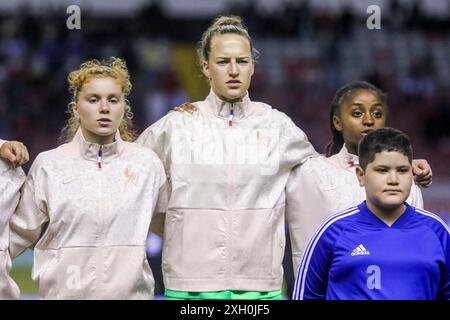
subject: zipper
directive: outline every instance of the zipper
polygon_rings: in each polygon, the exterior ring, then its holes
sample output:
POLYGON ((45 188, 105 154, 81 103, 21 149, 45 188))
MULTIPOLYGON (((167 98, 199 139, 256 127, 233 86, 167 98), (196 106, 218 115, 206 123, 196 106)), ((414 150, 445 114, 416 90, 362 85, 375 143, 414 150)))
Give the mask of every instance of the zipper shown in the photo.
POLYGON ((100 147, 98 151, 97 163, 98 169, 102 169, 103 159, 103 145, 100 145, 100 147))
MULTIPOLYGON (((228 227, 228 237, 229 241, 228 246, 228 263, 227 274, 230 287, 233 277, 233 262, 234 246, 233 231, 234 213, 233 215, 235 196, 235 174, 234 169, 236 165, 235 162, 235 147, 232 132, 229 132, 229 142, 230 144, 228 170, 227 171, 228 181, 227 192, 228 194, 226 202, 231 214, 228 214, 227 220, 229 224, 228 227)), ((228 124, 230 128, 233 126, 234 110, 234 104, 231 105, 228 124)))
POLYGON ((100 235, 103 235, 104 233, 106 221, 106 216, 109 209, 108 206, 108 201, 106 200, 107 196, 106 183, 105 178, 103 158, 103 145, 101 145, 98 152, 98 159, 97 163, 100 181, 100 214, 101 222, 100 235))
POLYGON ((234 113, 234 107, 232 103, 231 106, 229 115, 229 119, 228 123, 229 127, 232 127, 233 123, 234 113))
POLYGON ((104 219, 105 203, 104 198, 105 190, 105 186, 103 174, 103 145, 100 145, 99 149, 98 150, 97 165, 97 169, 99 188, 99 205, 98 203, 99 213, 98 217, 99 221, 98 224, 99 224, 97 232, 96 237, 97 242, 101 242, 101 237, 103 233, 104 225, 104 219))
POLYGON ((99 288, 102 288, 105 280, 103 271, 104 269, 104 263, 105 259, 104 254, 105 254, 104 247, 104 236, 105 232, 106 217, 108 210, 108 203, 106 200, 107 191, 106 193, 106 185, 104 169, 103 156, 103 145, 100 146, 98 153, 98 158, 97 162, 99 178, 100 182, 100 221, 98 236, 99 249, 100 249, 96 255, 98 263, 96 272, 97 284, 99 288))

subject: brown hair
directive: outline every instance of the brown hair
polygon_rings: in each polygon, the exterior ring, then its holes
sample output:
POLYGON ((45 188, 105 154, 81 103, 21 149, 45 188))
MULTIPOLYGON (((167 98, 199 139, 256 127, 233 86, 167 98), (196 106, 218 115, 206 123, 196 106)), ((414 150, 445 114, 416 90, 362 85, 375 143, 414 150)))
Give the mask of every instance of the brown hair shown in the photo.
POLYGON ((218 35, 229 34, 236 34, 240 35, 244 37, 248 40, 250 45, 252 58, 255 63, 259 56, 259 52, 254 48, 250 36, 246 27, 243 23, 242 18, 235 16, 231 15, 229 16, 221 16, 215 19, 213 23, 209 27, 202 35, 200 42, 199 40, 197 51, 199 59, 200 65, 204 61, 208 61, 211 50, 211 42, 214 36, 218 35))
POLYGON ((80 125, 79 119, 74 113, 73 108, 78 99, 78 95, 85 83, 96 77, 110 77, 118 81, 122 88, 125 102, 125 114, 119 126, 119 131, 123 140, 128 141, 135 141, 136 135, 132 128, 133 125, 131 120, 133 116, 130 105, 126 97, 130 94, 132 87, 128 70, 126 63, 123 59, 112 57, 110 59, 101 61, 94 59, 85 62, 80 65, 80 68, 69 73, 68 77, 69 91, 72 95, 71 101, 68 106, 68 112, 70 116, 61 132, 59 143, 65 143, 71 141, 80 125))

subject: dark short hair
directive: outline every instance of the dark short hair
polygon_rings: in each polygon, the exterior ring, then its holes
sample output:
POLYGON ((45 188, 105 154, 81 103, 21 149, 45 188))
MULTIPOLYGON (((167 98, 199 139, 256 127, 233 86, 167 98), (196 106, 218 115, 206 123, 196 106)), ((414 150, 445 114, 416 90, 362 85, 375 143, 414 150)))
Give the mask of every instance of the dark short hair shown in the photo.
POLYGON ((378 129, 368 133, 359 143, 358 147, 359 165, 365 170, 368 164, 372 162, 375 158, 375 155, 384 151, 396 151, 408 157, 409 162, 412 163, 413 152, 409 137, 401 131, 390 127, 387 127, 378 129))

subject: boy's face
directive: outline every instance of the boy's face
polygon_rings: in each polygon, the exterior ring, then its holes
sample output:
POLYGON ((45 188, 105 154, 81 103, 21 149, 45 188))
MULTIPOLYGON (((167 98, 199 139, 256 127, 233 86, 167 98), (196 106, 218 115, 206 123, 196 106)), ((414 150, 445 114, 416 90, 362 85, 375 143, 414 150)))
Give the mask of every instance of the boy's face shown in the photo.
POLYGON ((377 153, 373 161, 369 163, 364 172, 361 167, 357 167, 356 173, 361 186, 364 186, 367 194, 367 202, 380 209, 388 210, 392 210, 402 205, 404 201, 408 198, 411 188, 413 176, 412 168, 407 156, 395 151, 382 151, 381 153, 377 153))

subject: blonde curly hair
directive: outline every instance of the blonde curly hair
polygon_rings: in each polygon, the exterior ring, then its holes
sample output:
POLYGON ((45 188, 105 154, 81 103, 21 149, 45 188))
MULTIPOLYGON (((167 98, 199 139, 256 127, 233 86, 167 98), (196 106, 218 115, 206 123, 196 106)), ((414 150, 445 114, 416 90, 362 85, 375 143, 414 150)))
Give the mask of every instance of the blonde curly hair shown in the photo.
POLYGON ((89 60, 81 64, 79 69, 70 72, 68 76, 69 90, 72 95, 71 101, 68 105, 69 118, 61 132, 59 143, 66 143, 72 140, 76 132, 80 126, 80 121, 74 112, 74 107, 78 99, 78 95, 85 83, 95 77, 110 77, 118 81, 122 88, 125 101, 125 114, 119 126, 119 131, 123 140, 128 141, 133 141, 137 138, 133 129, 133 125, 131 120, 133 116, 129 102, 126 98, 131 92, 132 86, 128 69, 124 60, 120 58, 111 57, 107 60, 100 61, 96 59, 89 60))

